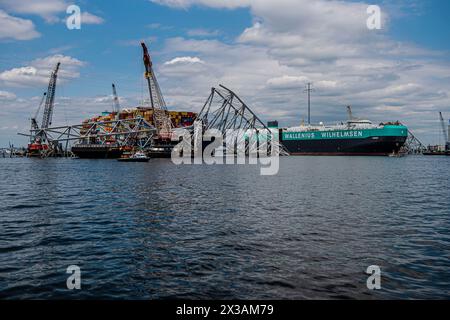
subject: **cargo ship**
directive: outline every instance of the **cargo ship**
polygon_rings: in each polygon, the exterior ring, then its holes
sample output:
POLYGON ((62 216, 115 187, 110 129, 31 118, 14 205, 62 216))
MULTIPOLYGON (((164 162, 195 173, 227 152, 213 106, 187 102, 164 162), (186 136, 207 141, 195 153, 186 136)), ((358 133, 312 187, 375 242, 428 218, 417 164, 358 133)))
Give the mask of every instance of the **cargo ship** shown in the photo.
MULTIPOLYGON (((297 127, 283 128, 279 128, 280 140, 291 155, 350 155, 387 156, 393 154, 398 154, 408 137, 408 131, 407 127, 399 123, 382 123, 378 125, 373 124, 368 120, 357 120, 353 119, 346 122, 335 125, 302 125, 297 127)), ((270 125, 273 129, 274 124, 270 125)))
POLYGON ((191 126, 197 115, 192 112, 172 111, 168 110, 152 67, 152 63, 148 49, 144 42, 141 42, 145 71, 144 76, 147 82, 149 93, 149 101, 141 106, 131 109, 121 109, 115 84, 112 84, 114 107, 112 112, 106 111, 100 116, 83 121, 80 131, 81 138, 78 144, 72 146, 72 153, 81 158, 120 158, 126 152, 145 147, 137 141, 148 138, 143 136, 153 127, 155 134, 151 137, 152 143, 147 153, 153 157, 170 157, 173 144, 170 139, 172 129, 191 126), (132 130, 142 130, 132 135, 126 135, 132 130), (120 141, 123 137, 124 141, 120 141))
POLYGON ((85 144, 81 143, 79 144, 75 144, 72 148, 72 153, 80 158, 89 159, 115 159, 120 158, 125 151, 116 144, 85 144))

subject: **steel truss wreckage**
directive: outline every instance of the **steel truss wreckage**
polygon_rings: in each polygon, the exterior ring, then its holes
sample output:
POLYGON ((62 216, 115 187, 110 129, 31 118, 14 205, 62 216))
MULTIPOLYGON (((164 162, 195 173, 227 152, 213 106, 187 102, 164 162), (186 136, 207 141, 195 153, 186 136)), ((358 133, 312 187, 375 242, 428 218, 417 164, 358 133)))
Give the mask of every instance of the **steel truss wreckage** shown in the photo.
POLYGON ((221 134, 224 139, 224 148, 223 150, 226 155, 235 154, 239 144, 245 146, 245 156, 256 152, 258 156, 277 155, 290 155, 285 148, 279 141, 279 134, 278 130, 273 131, 268 128, 248 106, 240 97, 231 90, 221 84, 219 89, 213 87, 209 96, 197 117, 196 124, 189 128, 194 142, 198 136, 212 129, 221 134))
POLYGON ((400 150, 400 153, 413 155, 416 154, 423 154, 427 149, 417 137, 409 130, 408 131, 408 136, 406 141, 404 145, 400 150))
POLYGON ((31 137, 39 135, 44 137, 53 145, 46 153, 42 153, 41 157, 46 157, 59 155, 68 156, 71 154, 69 148, 72 141, 81 144, 86 144, 95 141, 95 145, 111 146, 111 138, 114 138, 113 146, 120 147, 134 146, 140 149, 145 149, 152 143, 152 139, 156 133, 156 128, 140 117, 133 119, 127 119, 99 122, 90 122, 78 125, 54 127, 50 128, 31 129, 29 134, 19 134, 21 135, 31 137))

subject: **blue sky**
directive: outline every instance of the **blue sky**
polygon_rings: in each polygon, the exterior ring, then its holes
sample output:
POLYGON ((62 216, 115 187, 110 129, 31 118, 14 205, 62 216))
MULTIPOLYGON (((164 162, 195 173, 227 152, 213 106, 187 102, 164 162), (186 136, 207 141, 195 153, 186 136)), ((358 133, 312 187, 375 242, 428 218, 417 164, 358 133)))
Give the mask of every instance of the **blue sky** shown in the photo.
POLYGON ((22 1, 0 0, 0 147, 12 141, 17 145, 27 143, 15 133, 28 129, 30 116, 36 110, 51 69, 58 59, 62 64, 57 90, 54 124, 72 124, 111 108, 111 83, 116 82, 123 108, 135 106, 146 97, 142 77, 143 70, 139 40, 145 40, 149 45, 164 95, 171 109, 197 111, 208 95, 210 87, 222 83, 239 93, 263 120, 277 119, 284 125, 297 125, 306 114, 306 98, 303 92, 304 83, 312 80, 316 89, 313 98, 313 121, 337 122, 345 118, 345 105, 351 104, 356 115, 376 121, 400 120, 405 123, 426 143, 441 143, 437 112, 441 111, 450 119, 450 24, 446 18, 450 10, 450 2, 443 0, 413 1, 337 1, 318 0, 314 2, 303 0, 173 0, 89 1, 67 2, 63 0, 22 1), (68 30, 65 25, 65 9, 72 3, 78 5, 85 16, 81 30, 68 30), (382 10, 382 30, 368 30, 364 23, 367 18, 366 8, 370 4, 378 4, 382 10))

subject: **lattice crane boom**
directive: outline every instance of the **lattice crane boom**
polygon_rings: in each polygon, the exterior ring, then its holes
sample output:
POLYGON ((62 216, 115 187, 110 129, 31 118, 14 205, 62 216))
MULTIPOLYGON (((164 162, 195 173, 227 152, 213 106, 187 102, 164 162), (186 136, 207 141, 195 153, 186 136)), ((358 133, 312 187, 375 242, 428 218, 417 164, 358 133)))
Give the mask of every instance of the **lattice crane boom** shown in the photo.
POLYGON ((160 88, 153 70, 153 64, 146 45, 144 42, 140 42, 143 49, 143 58, 145 69, 145 78, 147 79, 149 92, 150 97, 151 107, 155 109, 162 109, 166 110, 166 105, 160 89, 160 88))
POLYGON ((447 145, 449 138, 448 136, 447 138, 447 133, 444 120, 442 113, 443 112, 439 112, 440 120, 442 131, 443 133, 444 141, 447 145))
POLYGON ((351 106, 350 105, 348 106, 347 107, 348 120, 350 121, 354 120, 354 119, 351 106))
POLYGON ((50 77, 46 98, 44 111, 43 118, 41 125, 41 128, 47 128, 51 125, 54 107, 55 92, 56 90, 57 74, 60 66, 60 62, 58 62, 55 68, 50 77))
POLYGON ((170 139, 171 134, 172 130, 172 123, 168 114, 166 105, 160 88, 155 74, 153 70, 151 58, 149 53, 147 47, 144 42, 140 42, 143 49, 143 60, 145 68, 145 77, 147 80, 148 87, 150 99, 151 108, 153 109, 153 116, 154 124, 156 128, 158 135, 163 139, 170 139))
POLYGON ((112 85, 113 97, 113 112, 115 112, 117 116, 118 115, 120 111, 120 105, 119 100, 116 89, 114 82, 112 85))
POLYGON ((38 130, 39 128, 39 126, 36 119, 37 119, 38 116, 41 108, 43 104, 47 93, 45 92, 44 92, 41 100, 37 110, 34 116, 34 117, 31 118, 31 129, 34 130, 38 130))

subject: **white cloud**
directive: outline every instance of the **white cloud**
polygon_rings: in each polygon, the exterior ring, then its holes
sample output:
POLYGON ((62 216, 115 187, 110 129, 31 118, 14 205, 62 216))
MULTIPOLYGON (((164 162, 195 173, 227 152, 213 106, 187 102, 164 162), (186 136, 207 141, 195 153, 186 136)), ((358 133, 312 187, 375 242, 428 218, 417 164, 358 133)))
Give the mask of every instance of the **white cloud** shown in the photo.
POLYGON ((220 34, 219 30, 211 30, 199 28, 200 29, 191 29, 187 31, 187 35, 191 37, 204 37, 202 38, 218 36, 220 34))
POLYGON ((386 92, 390 95, 400 95, 417 93, 423 88, 419 85, 414 83, 408 83, 406 84, 402 84, 396 85, 386 88, 386 92))
POLYGON ((338 86, 338 82, 337 81, 333 81, 323 80, 315 83, 317 87, 325 89, 328 88, 336 88, 338 86))
POLYGON ((37 74, 37 69, 33 67, 28 66, 26 67, 15 68, 2 72, 0 75, 0 80, 7 82, 15 83, 16 82, 20 79, 22 81, 27 81, 34 80, 37 74))
MULTIPOLYGON (((37 1, 23 0, 0 0, 0 8, 4 8, 6 11, 18 14, 35 15, 42 17, 47 23, 55 23, 66 20, 59 17, 63 14, 66 15, 66 10, 71 3, 64 0, 41 0, 37 1)), ((81 22, 85 24, 102 24, 105 19, 85 11, 83 6, 81 6, 81 22)))
POLYGON ((149 24, 146 26, 150 29, 157 29, 161 28, 162 25, 159 23, 152 23, 150 24, 149 24))
POLYGON ((20 18, 12 16, 8 14, 4 11, 0 9, 0 39, 30 40, 38 37, 41 35, 35 29, 34 23, 30 20, 20 18))
POLYGON ((248 6, 251 0, 149 0, 152 2, 177 8, 187 8, 191 6, 196 5, 207 6, 217 8, 226 8, 231 9, 235 8, 248 6))
POLYGON ((147 27, 147 28, 155 30, 157 29, 160 30, 170 30, 174 28, 173 26, 168 25, 164 25, 160 23, 158 23, 154 22, 156 23, 151 23, 145 26, 147 27))
POLYGON ((0 101, 11 100, 15 100, 17 98, 15 94, 10 92, 4 91, 0 91, 0 101))
MULTIPOLYGON (((94 104, 103 105, 105 110, 106 110, 110 109, 114 101, 114 97, 111 93, 111 95, 106 95, 100 96, 93 98, 87 98, 88 103, 90 104, 94 104)), ((118 98, 119 100, 119 104, 124 106, 126 105, 128 100, 124 97, 119 96, 118 98)))
POLYGON ((100 24, 104 23, 104 19, 100 17, 85 11, 81 13, 81 23, 84 24, 100 24))
POLYGON ((199 76, 207 70, 207 67, 204 62, 200 58, 196 57, 185 56, 183 57, 178 57, 174 58, 169 61, 165 62, 159 69, 159 74, 163 75, 166 77, 178 78, 179 80, 189 77, 199 76))
POLYGON ((48 57, 36 59, 30 62, 28 66, 19 67, 4 71, 0 73, 0 81, 4 86, 11 87, 32 87, 38 85, 44 85, 48 83, 49 77, 57 62, 61 63, 60 69, 58 75, 58 79, 61 81, 66 81, 80 77, 79 76, 79 68, 83 66, 85 63, 75 58, 58 54, 59 55, 48 56, 48 57))
POLYGON ((48 22, 53 22, 53 23, 58 21, 57 14, 65 11, 68 5, 64 0, 41 0, 37 1, 19 0, 0 0, 0 7, 2 7, 9 12, 12 12, 20 14, 24 14, 37 15, 42 17, 48 22))
POLYGON ((297 77, 299 76, 294 76, 282 75, 284 76, 272 78, 268 80, 267 81, 268 86, 273 87, 271 88, 284 89, 300 88, 309 80, 305 77, 303 76, 297 77))
MULTIPOLYGON (((295 32, 300 31, 305 34, 318 34, 331 36, 337 34, 343 37, 352 36, 358 33, 365 34, 367 30, 366 24, 367 16, 366 10, 369 4, 344 1, 334 1, 318 0, 314 1, 304 0, 279 0, 275 1, 263 0, 149 0, 156 3, 172 7, 185 8, 196 5, 217 8, 223 8, 232 9, 244 7, 249 7, 256 19, 263 21, 264 25, 278 32, 283 31, 295 32), (334 30, 334 34, 330 34, 330 30, 334 30)), ((384 26, 387 21, 387 15, 384 11, 382 17, 384 26)))
POLYGON ((196 57, 191 57, 188 56, 184 57, 177 57, 171 60, 164 63, 165 65, 184 64, 204 63, 200 58, 196 57))

